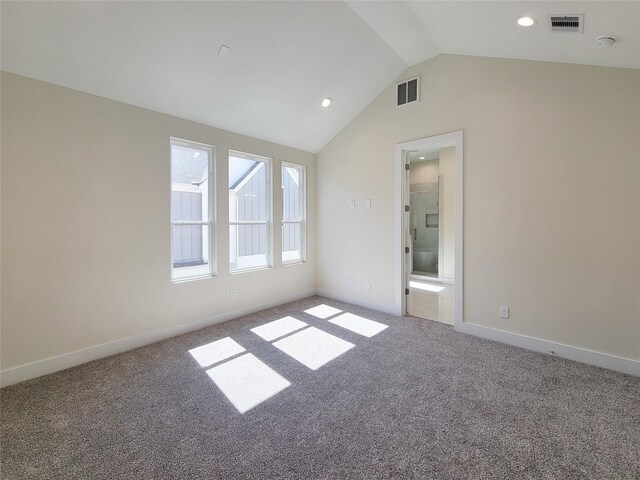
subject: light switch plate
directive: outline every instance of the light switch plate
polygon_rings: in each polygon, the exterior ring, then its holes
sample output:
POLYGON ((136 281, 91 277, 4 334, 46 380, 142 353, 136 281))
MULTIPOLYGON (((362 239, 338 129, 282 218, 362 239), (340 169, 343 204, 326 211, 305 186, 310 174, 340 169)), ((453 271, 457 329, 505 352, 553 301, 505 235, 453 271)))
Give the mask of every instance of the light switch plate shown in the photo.
POLYGON ((508 306, 500 306, 499 309, 499 317, 505 319, 509 319, 510 315, 509 308, 508 306))
POLYGON ((371 208, 371 199, 366 199, 365 202, 365 208, 371 208))

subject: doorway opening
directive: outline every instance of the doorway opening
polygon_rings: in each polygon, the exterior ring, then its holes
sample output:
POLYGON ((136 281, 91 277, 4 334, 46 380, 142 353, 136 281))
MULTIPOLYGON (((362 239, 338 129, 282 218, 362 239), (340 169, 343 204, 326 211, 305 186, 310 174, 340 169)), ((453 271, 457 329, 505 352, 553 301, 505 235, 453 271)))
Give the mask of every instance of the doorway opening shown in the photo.
MULTIPOLYGON (((448 202, 444 203, 444 187, 445 175, 441 175, 441 163, 444 170, 445 158, 441 162, 439 157, 451 157, 455 168, 453 155, 443 153, 454 150, 452 146, 445 149, 428 151, 424 149, 408 153, 409 169, 409 225, 411 245, 411 254, 409 260, 411 275, 438 278, 445 271, 445 264, 454 263, 454 257, 445 258, 444 246, 454 239, 444 238, 445 224, 450 223, 445 218, 445 207, 453 213, 448 202)), ((449 174, 446 181, 449 182, 449 174)), ((455 253, 452 248, 451 254, 455 253)))
POLYGON ((456 326, 462 323, 462 186, 463 132, 459 131, 404 143, 397 145, 399 218, 397 225, 401 254, 398 271, 399 303, 401 316, 407 314, 456 326))

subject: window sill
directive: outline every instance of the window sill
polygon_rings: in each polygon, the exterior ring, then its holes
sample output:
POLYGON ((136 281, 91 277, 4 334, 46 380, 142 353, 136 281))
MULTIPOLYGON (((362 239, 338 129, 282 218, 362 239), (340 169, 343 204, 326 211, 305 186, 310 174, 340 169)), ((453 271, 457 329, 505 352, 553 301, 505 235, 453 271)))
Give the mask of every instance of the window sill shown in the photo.
POLYGON ((299 265, 305 264, 307 262, 304 260, 289 260, 291 261, 282 262, 282 266, 285 267, 299 265))
POLYGON ((262 271, 271 269, 273 267, 271 266, 261 266, 259 267, 253 267, 241 269, 230 270, 229 273, 232 275, 247 273, 262 271))
POLYGON ((213 278, 216 276, 212 274, 204 274, 206 275, 188 276, 190 277, 178 278, 173 278, 171 279, 171 283, 176 284, 185 283, 194 281, 208 279, 213 278))

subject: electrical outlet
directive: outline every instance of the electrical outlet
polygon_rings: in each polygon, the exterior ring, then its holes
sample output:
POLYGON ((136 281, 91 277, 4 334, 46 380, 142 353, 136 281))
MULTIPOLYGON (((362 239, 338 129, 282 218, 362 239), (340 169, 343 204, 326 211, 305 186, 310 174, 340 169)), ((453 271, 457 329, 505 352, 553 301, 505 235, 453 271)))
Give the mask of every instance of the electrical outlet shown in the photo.
POLYGON ((236 299, 237 295, 237 290, 235 289, 231 289, 230 292, 230 300, 232 300, 236 299))
POLYGON ((499 317, 505 319, 509 319, 510 317, 509 307, 507 306, 500 306, 499 309, 499 317))
POLYGON ((364 289, 370 291, 371 291, 372 285, 371 287, 371 282, 364 282, 364 289))
POLYGON ((354 288, 355 288, 356 284, 356 283, 355 279, 351 278, 347 278, 347 283, 349 287, 354 288))
POLYGON ((366 199, 365 202, 365 208, 371 208, 371 199, 366 199))
POLYGON ((356 207, 356 203, 355 200, 350 200, 350 208, 352 208, 352 209, 356 207))

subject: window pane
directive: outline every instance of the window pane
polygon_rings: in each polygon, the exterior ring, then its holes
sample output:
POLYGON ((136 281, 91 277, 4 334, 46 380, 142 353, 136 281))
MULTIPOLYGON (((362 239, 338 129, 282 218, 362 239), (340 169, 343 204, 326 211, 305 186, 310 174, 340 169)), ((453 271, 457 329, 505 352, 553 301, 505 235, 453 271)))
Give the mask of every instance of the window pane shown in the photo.
POLYGON ((283 206, 282 207, 282 217, 284 222, 296 222, 294 223, 283 223, 282 228, 282 262, 303 261, 304 240, 303 235, 303 223, 305 216, 305 171, 303 166, 284 163, 282 165, 281 180, 283 206))
POLYGON ((250 157, 238 156, 230 151, 229 162, 230 221, 267 221, 269 213, 267 179, 267 164, 263 161, 250 159, 250 157))
POLYGON ((302 252, 301 247, 302 243, 301 234, 301 223, 289 223, 283 224, 282 235, 283 247, 282 260, 284 262, 293 261, 302 259, 302 252))
POLYGON ((302 168, 287 165, 283 165, 282 172, 283 209, 283 221, 298 221, 302 220, 302 180, 303 182, 302 168))
POLYGON ((246 269, 267 266, 269 265, 269 231, 271 188, 269 180, 269 159, 242 153, 229 151, 229 217, 230 223, 239 222, 266 222, 258 225, 230 225, 230 270, 246 269))
POLYGON ((209 225, 172 225, 172 278, 176 279, 209 274, 210 270, 209 254, 210 250, 209 225))
POLYGON ((212 199, 209 191, 213 188, 211 170, 213 148, 184 140, 171 139, 171 194, 170 213, 172 234, 171 243, 172 280, 210 275, 212 262, 210 258, 213 225, 210 219, 212 199), (203 225, 175 224, 179 222, 207 222, 203 225))
POLYGON ((231 270, 253 268, 267 266, 268 262, 267 254, 268 250, 267 235, 268 229, 265 223, 260 225, 230 225, 230 266, 231 270))
POLYGON ((172 184, 171 199, 171 221, 208 221, 209 217, 208 205, 209 175, 209 150, 175 144, 171 144, 171 180, 172 184))

